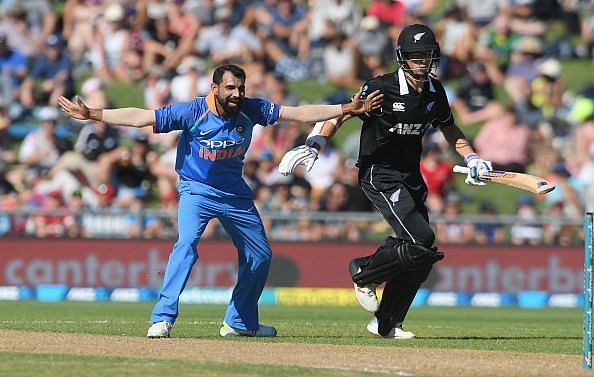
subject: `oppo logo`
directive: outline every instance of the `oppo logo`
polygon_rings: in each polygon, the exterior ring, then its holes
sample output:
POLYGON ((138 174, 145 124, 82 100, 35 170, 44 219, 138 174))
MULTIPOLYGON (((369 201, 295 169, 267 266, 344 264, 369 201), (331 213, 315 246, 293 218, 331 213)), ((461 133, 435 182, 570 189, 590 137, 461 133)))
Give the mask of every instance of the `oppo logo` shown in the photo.
POLYGON ((232 146, 240 145, 244 142, 245 138, 241 138, 237 140, 199 140, 200 145, 210 149, 216 149, 234 147, 232 146))

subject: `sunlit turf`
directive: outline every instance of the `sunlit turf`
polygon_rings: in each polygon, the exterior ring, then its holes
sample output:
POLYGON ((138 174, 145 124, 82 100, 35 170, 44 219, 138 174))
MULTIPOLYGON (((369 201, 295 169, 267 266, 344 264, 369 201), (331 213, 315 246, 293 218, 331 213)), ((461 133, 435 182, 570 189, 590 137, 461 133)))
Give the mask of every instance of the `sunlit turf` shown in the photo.
MULTIPOLYGON (((515 308, 425 307, 411 309, 404 327, 417 334, 418 338, 410 341, 390 341, 372 336, 365 328, 371 315, 357 307, 308 307, 262 306, 260 312, 261 322, 276 326, 279 332, 278 337, 264 341, 356 345, 370 345, 394 347, 445 348, 456 348, 575 354, 581 353, 582 331, 582 311, 578 309, 550 309, 531 310, 515 308)), ((30 301, 26 302, 0 302, 0 329, 122 335, 144 337, 149 324, 149 315, 152 307, 151 303, 81 303, 73 302, 45 303, 30 301)), ((219 305, 182 305, 180 307, 180 316, 172 332, 174 338, 219 339, 218 332, 226 307, 219 305)))

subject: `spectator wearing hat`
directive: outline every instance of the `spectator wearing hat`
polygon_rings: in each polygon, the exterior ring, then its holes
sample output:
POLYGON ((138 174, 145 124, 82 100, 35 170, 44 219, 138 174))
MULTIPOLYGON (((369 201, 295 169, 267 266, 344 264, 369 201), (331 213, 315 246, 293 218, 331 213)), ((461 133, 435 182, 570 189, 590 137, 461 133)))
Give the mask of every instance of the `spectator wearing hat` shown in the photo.
POLYGON ((74 174, 83 186, 89 186, 93 189, 109 181, 109 169, 111 165, 110 161, 114 159, 113 155, 119 155, 120 151, 117 149, 119 145, 119 134, 117 129, 102 122, 96 121, 92 121, 83 127, 79 134, 74 146, 74 151, 64 153, 57 163, 51 168, 49 176, 54 177, 64 171, 74 174))
POLYGON ((544 60, 542 57, 544 52, 543 48, 542 41, 536 37, 530 36, 524 36, 517 40, 514 45, 510 62, 507 68, 504 84, 507 93, 513 101, 517 103, 525 101, 529 95, 530 88, 530 84, 539 74, 538 67, 544 60))
POLYGON ((57 146, 57 137, 55 134, 55 128, 59 114, 58 108, 52 107, 44 107, 39 112, 40 128, 29 133, 24 139, 20 147, 18 158, 21 163, 25 164, 28 168, 33 170, 38 174, 45 175, 60 158, 60 152, 57 146))
POLYGON ((531 106, 538 110, 539 120, 540 139, 550 145, 559 150, 563 150, 570 139, 570 134, 574 132, 574 127, 569 118, 569 114, 574 101, 569 99, 565 95, 566 85, 566 81, 562 73, 561 63, 556 58, 547 58, 536 67, 540 75, 531 82, 531 91, 530 102, 531 106))
POLYGON ((380 22, 378 18, 374 16, 366 16, 361 21, 358 32, 353 37, 361 57, 361 67, 359 71, 359 77, 374 77, 386 73, 384 66, 385 63, 391 55, 390 41, 383 30, 380 26, 380 22))
POLYGON ((74 85, 72 74, 72 64, 69 56, 62 51, 62 41, 57 35, 53 34, 46 39, 46 48, 43 55, 36 59, 30 74, 25 80, 22 85, 21 92, 21 103, 26 107, 30 108, 37 105, 45 105, 56 106, 58 97, 64 95, 68 96, 72 94, 74 85))
POLYGON ((201 59, 193 55, 189 55, 183 59, 181 63, 176 69, 177 74, 171 81, 171 91, 172 101, 177 102, 182 102, 189 101, 195 97, 208 94, 210 87, 210 80, 206 73, 206 63, 201 59))
MULTIPOLYGON (((531 83, 531 104, 540 109, 545 120, 550 121, 555 115, 556 111, 564 106, 562 97, 565 91, 565 80, 562 75, 562 70, 561 63, 556 58, 548 58, 540 63, 537 67, 538 75, 531 83)), ((565 107, 566 112, 569 112, 569 108, 565 107)))
POLYGON ((0 34, 0 101, 5 105, 9 105, 13 103, 15 99, 18 99, 18 94, 21 84, 24 79, 27 72, 27 60, 21 53, 16 50, 9 48, 6 35, 0 34))
POLYGON ((566 216, 576 217, 581 215, 583 210, 582 196, 586 188, 586 182, 582 182, 579 178, 571 174, 567 168, 564 160, 559 160, 553 164, 550 174, 546 178, 550 183, 556 185, 556 189, 545 196, 545 203, 548 208, 554 206, 558 202, 562 203, 563 214, 566 216))
POLYGON ((241 24, 233 26, 230 22, 231 10, 225 7, 220 7, 215 12, 215 24, 204 31, 197 40, 195 46, 195 50, 202 56, 209 56, 216 65, 222 64, 226 62, 236 62, 247 63, 262 55, 262 43, 254 33, 241 24))
POLYGON ((97 26, 93 48, 91 51, 91 61, 94 69, 98 76, 107 81, 116 80, 126 82, 130 80, 133 72, 131 69, 140 66, 140 59, 130 47, 130 33, 125 26, 125 11, 122 5, 118 3, 113 3, 106 8, 101 21, 97 26))

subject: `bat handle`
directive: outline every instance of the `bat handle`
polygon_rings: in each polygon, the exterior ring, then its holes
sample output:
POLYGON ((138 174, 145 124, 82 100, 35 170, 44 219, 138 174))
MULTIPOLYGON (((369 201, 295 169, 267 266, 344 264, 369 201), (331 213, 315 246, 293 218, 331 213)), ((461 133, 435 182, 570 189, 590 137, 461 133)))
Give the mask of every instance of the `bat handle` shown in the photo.
POLYGON ((470 169, 468 167, 459 165, 455 165, 453 168, 453 172, 465 174, 469 174, 468 173, 470 169))

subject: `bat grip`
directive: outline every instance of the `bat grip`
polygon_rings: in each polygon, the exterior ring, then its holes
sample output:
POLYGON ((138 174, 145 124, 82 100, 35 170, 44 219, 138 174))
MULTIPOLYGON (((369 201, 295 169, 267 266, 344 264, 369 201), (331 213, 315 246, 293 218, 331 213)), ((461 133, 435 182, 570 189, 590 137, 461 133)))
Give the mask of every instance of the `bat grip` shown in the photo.
POLYGON ((467 167, 459 165, 455 165, 453 168, 453 172, 459 173, 468 174, 468 173, 470 169, 467 167))

